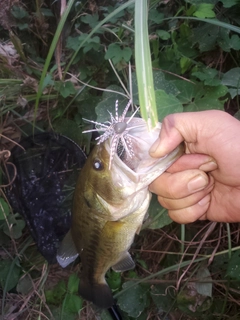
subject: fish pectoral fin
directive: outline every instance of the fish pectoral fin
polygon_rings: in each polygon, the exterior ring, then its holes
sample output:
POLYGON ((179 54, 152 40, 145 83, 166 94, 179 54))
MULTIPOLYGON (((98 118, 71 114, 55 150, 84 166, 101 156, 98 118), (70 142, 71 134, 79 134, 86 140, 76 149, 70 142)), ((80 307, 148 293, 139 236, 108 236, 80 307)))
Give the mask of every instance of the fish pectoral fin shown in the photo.
POLYGON ((116 272, 121 272, 129 270, 135 268, 135 264, 131 256, 127 251, 122 258, 113 266, 112 265, 112 269, 116 272))
POLYGON ((69 229, 69 231, 64 238, 57 252, 57 256, 56 257, 58 262, 62 268, 64 268, 74 261, 75 261, 79 254, 73 241, 71 232, 69 229))

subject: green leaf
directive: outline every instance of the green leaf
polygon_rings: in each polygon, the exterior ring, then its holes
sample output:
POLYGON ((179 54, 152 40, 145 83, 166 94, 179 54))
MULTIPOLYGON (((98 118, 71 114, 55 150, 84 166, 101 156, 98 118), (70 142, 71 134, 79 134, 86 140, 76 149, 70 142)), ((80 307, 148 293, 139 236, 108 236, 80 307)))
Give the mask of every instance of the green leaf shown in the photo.
POLYGON ((75 274, 71 274, 73 275, 70 275, 68 280, 67 289, 69 293, 73 294, 78 292, 79 282, 79 277, 75 274))
POLYGON ((58 306, 48 305, 49 309, 50 309, 52 314, 52 318, 50 319, 59 320, 76 320, 76 313, 74 314, 70 312, 68 312, 62 308, 62 304, 61 306, 58 306))
MULTIPOLYGON (((240 110, 238 110, 234 115, 235 118, 239 120, 240 120, 240 110)), ((1 242, 0 241, 0 243, 1 243, 1 242)))
POLYGON ((22 232, 25 226, 26 225, 24 220, 22 218, 18 213, 14 214, 9 215, 7 219, 10 226, 10 231, 8 226, 6 223, 3 227, 3 230, 6 235, 11 236, 15 239, 19 239, 22 235, 22 232))
POLYGON ((77 92, 76 91, 72 82, 70 81, 66 81, 62 82, 55 82, 55 89, 60 93, 63 98, 67 98, 68 96, 73 95, 77 92))
MULTIPOLYGON (((144 285, 139 284, 124 292, 124 294, 121 294, 118 299, 118 304, 120 308, 124 311, 131 317, 135 318, 139 317, 145 308, 148 307, 149 303, 149 298, 148 293, 149 287, 144 285)), ((134 281, 128 281, 123 284, 123 289, 126 289, 134 283, 134 281)))
MULTIPOLYGON (((222 28, 220 28, 219 33, 217 39, 217 44, 226 52, 230 52, 232 48, 231 40, 229 34, 229 30, 222 28)), ((234 46, 235 43, 234 42, 235 39, 232 40, 234 46)))
POLYGON ((100 101, 100 97, 98 97, 89 95, 85 97, 83 101, 81 99, 78 108, 78 114, 83 118, 90 120, 96 120, 96 116, 95 109, 97 105, 100 101))
POLYGON ((89 39, 84 46, 83 51, 85 53, 86 53, 92 49, 96 51, 98 51, 100 47, 100 38, 97 36, 94 37, 89 39))
POLYGON ((240 89, 240 68, 238 67, 236 68, 234 68, 225 73, 222 79, 222 84, 229 87, 232 87, 231 90, 229 89, 232 99, 233 98, 237 95, 239 95, 240 89))
MULTIPOLYGON (((165 77, 164 73, 161 71, 153 71, 153 75, 154 85, 155 90, 162 90, 166 92, 167 94, 175 96, 180 93, 178 89, 175 85, 173 81, 166 80, 165 77)), ((132 86, 133 100, 134 104, 138 105, 139 104, 138 95, 138 88, 137 84, 136 73, 133 72, 132 75, 132 86)))
POLYGON ((215 17, 215 13, 212 9, 214 8, 214 5, 212 4, 206 3, 202 3, 196 8, 198 9, 194 12, 193 16, 200 18, 213 18, 215 17))
POLYGON ((30 17, 29 16, 29 15, 27 11, 21 6, 17 6, 13 5, 11 9, 11 13, 14 17, 15 18, 19 20, 25 19, 30 17))
POLYGON ((191 315, 199 316, 205 311, 209 310, 212 304, 212 298, 204 295, 198 294, 196 288, 195 283, 190 283, 179 292, 177 296, 177 304, 179 309, 191 315))
POLYGON ((128 62, 130 59, 132 55, 132 51, 129 47, 121 48, 119 44, 113 43, 114 44, 110 44, 107 51, 105 55, 105 58, 106 60, 111 59, 114 64, 116 64, 122 61, 122 59, 126 62, 128 62))
POLYGON ((115 114, 115 104, 117 99, 119 107, 118 110, 119 114, 121 114, 126 106, 128 102, 128 101, 123 95, 117 94, 123 92, 122 88, 115 85, 112 85, 107 88, 107 90, 111 90, 112 92, 105 91, 102 96, 102 100, 98 103, 95 109, 95 111, 97 115, 97 122, 101 122, 102 123, 106 121, 110 118, 109 112, 111 112, 114 116, 115 114))
POLYGON ((88 15, 85 15, 81 17, 81 21, 89 25, 90 25, 91 28, 93 28, 98 24, 99 18, 98 14, 94 14, 92 15, 86 14, 88 15))
POLYGON ((9 215, 10 211, 10 209, 8 205, 4 199, 2 198, 0 198, 0 220, 5 220, 5 216, 6 217, 9 215))
MULTIPOLYGON (((223 27, 220 28, 221 25, 215 25, 211 26, 209 29, 209 25, 210 24, 206 23, 194 29, 193 28, 192 45, 198 43, 200 51, 203 52, 210 51, 214 49, 218 46, 220 46, 224 51, 229 52, 230 52, 233 47, 238 47, 237 39, 239 38, 235 37, 234 37, 230 39, 229 35, 230 31, 229 28, 223 27)), ((220 21, 214 20, 212 20, 220 23, 220 21)))
POLYGON ((109 311, 107 309, 103 309, 103 311, 101 313, 101 320, 113 320, 113 318, 109 311))
POLYGON ((63 300, 66 293, 66 285, 64 281, 62 280, 60 280, 56 286, 52 289, 45 291, 45 297, 48 304, 59 305, 63 300))
POLYGON ((163 21, 164 17, 164 14, 161 12, 160 12, 154 8, 155 9, 150 9, 148 15, 149 22, 150 21, 157 23, 155 24, 159 24, 163 21))
POLYGON ((77 37, 73 37, 69 36, 67 39, 67 48, 71 49, 75 51, 76 51, 81 43, 82 42, 84 42, 83 47, 83 52, 85 53, 93 49, 96 51, 99 49, 100 45, 100 38, 97 36, 90 38, 88 38, 88 34, 83 33, 81 36, 77 37))
POLYGON ((192 37, 193 45, 196 43, 200 44, 199 45, 200 52, 204 52, 209 51, 215 48, 217 39, 219 34, 219 27, 215 26, 211 26, 211 28, 207 23, 199 27, 193 29, 193 33, 192 37))
POLYGON ((240 250, 236 250, 236 251, 232 253, 231 259, 229 260, 226 274, 228 277, 234 280, 240 281, 240 250))
POLYGON ((13 261, 9 260, 3 260, 5 261, 0 261, 0 284, 1 288, 8 292, 16 286, 20 277, 21 268, 16 265, 13 261), (10 276, 9 273, 9 272, 11 272, 10 276))
POLYGON ((31 279, 30 275, 27 274, 18 281, 17 288, 16 288, 19 293, 26 295, 33 289, 33 281, 31 279))
POLYGON ((46 73, 46 76, 43 81, 43 85, 42 89, 43 89, 49 85, 52 86, 50 85, 54 85, 54 81, 52 79, 52 75, 48 73, 47 75, 46 73))
POLYGON ((42 14, 46 17, 54 17, 54 15, 50 9, 45 8, 41 8, 40 10, 42 14))
MULTIPOLYGON (((67 39, 66 43, 66 47, 69 49, 71 49, 75 51, 77 50, 79 46, 80 38, 79 36, 75 37, 69 36, 67 39)), ((82 36, 86 35, 84 34, 80 35, 82 36)), ((87 38, 87 33, 86 36, 87 38)))
POLYGON ((181 80, 175 80, 174 83, 175 85, 178 89, 179 95, 178 93, 177 97, 183 105, 189 104, 195 96, 198 89, 198 85, 195 83, 190 82, 181 80))
POLYGON ((224 102, 227 100, 223 98, 228 92, 227 87, 221 85, 212 87, 208 86, 205 86, 201 83, 193 83, 185 81, 177 80, 173 82, 178 88, 180 92, 177 97, 184 106, 184 111, 190 112, 191 111, 199 111, 215 109, 224 110, 224 102))
POLYGON ((240 50, 240 37, 237 35, 233 35, 230 40, 230 47, 234 50, 240 50))
POLYGON ((213 261, 211 265, 211 272, 214 273, 220 272, 225 275, 228 265, 229 258, 228 253, 223 253, 225 254, 217 255, 215 256, 213 261))
POLYGON ((123 59, 125 62, 129 62, 130 59, 132 55, 132 51, 131 48, 127 47, 125 47, 122 51, 122 55, 123 59))
POLYGON ((55 121, 53 127, 56 132, 66 136, 77 143, 78 145, 82 145, 82 143, 85 137, 81 130, 79 130, 79 127, 75 121, 68 119, 64 118, 60 118, 55 121))
POLYGON ((173 81, 166 80, 165 77, 164 73, 161 71, 155 71, 153 72, 154 86, 155 90, 162 90, 166 92, 167 94, 175 96, 179 93, 179 91, 178 89, 173 82, 173 81))
POLYGON ((196 289, 198 293, 204 296, 207 296, 212 297, 212 287, 213 287, 211 274, 210 273, 208 269, 208 268, 203 267, 199 269, 196 276, 200 281, 204 281, 202 282, 196 282, 196 289), (209 282, 206 281, 210 280, 209 281, 209 282))
POLYGON ((117 272, 115 272, 112 270, 107 273, 107 279, 106 279, 109 286, 112 290, 115 290, 120 289, 121 284, 122 282, 121 273, 117 272))
POLYGON ((26 23, 17 23, 18 28, 21 30, 28 29, 29 27, 30 26, 26 23))
POLYGON ((143 225, 143 229, 147 228, 154 229, 159 229, 163 227, 172 223, 172 221, 168 215, 167 209, 163 208, 159 203, 155 194, 154 195, 153 193, 152 198, 148 211, 148 217, 146 221, 145 221, 143 225))
POLYGON ((176 97, 171 94, 167 94, 165 91, 161 90, 156 90, 155 92, 156 100, 158 111, 159 121, 162 121, 165 116, 169 114, 176 113, 184 111, 183 110, 182 104, 180 102, 176 97))
POLYGON ((194 101, 184 108, 184 111, 199 111, 216 109, 220 110, 224 110, 224 104, 227 99, 227 98, 223 99, 223 98, 227 93, 228 92, 227 87, 220 85, 221 86, 211 87, 202 87, 196 95, 194 101), (219 99, 222 98, 221 100, 219 99))
POLYGON ((191 74, 204 82, 202 83, 206 84, 204 85, 216 86, 220 85, 221 82, 220 81, 218 78, 218 72, 216 69, 208 68, 204 68, 203 70, 194 72, 191 74))
POLYGON ((163 285, 156 285, 152 286, 151 291, 151 296, 153 300, 153 301, 159 310, 167 312, 170 310, 173 304, 173 301, 174 293, 172 288, 168 288, 168 285, 161 284, 163 285), (167 295, 166 293, 167 291, 167 295))
POLYGON ((180 60, 181 73, 184 74, 192 65, 192 60, 187 57, 181 57, 180 60))
POLYGON ((82 309, 83 304, 83 300, 80 296, 73 294, 66 294, 66 296, 63 303, 63 307, 64 311, 77 314, 81 308, 82 309))
MULTIPOLYGON (((110 23, 115 24, 119 21, 119 18, 123 17, 125 13, 123 9, 122 11, 121 11, 113 16, 112 18, 108 20, 110 23)), ((104 17, 108 17, 110 13, 111 14, 117 7, 117 5, 114 7, 110 5, 110 7, 109 5, 106 9, 107 13, 104 14, 104 17)), ((105 8, 103 7, 102 7, 103 9, 105 8)))
POLYGON ((164 30, 157 30, 156 33, 159 37, 159 38, 163 40, 167 40, 170 39, 171 36, 170 33, 164 30))

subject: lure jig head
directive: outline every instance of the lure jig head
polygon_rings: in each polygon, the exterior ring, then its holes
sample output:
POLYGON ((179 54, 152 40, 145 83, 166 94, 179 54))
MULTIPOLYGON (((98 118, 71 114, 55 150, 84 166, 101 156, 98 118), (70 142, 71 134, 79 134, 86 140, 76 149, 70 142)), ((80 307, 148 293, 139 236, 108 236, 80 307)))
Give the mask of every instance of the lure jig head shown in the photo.
POLYGON ((120 143, 131 159, 134 155, 132 144, 131 135, 129 134, 129 130, 135 127, 128 126, 131 121, 137 112, 138 112, 139 108, 138 107, 131 117, 126 120, 126 115, 129 108, 132 102, 130 99, 121 116, 119 116, 118 111, 118 100, 116 100, 115 107, 115 117, 108 111, 110 115, 110 121, 106 121, 105 123, 101 123, 86 119, 83 120, 90 122, 96 125, 96 129, 94 129, 83 131, 83 133, 94 132, 96 131, 101 132, 105 132, 95 139, 98 140, 97 145, 101 144, 109 138, 111 138, 110 147, 110 152, 109 169, 111 168, 111 164, 115 153, 117 153, 119 143, 120 143))

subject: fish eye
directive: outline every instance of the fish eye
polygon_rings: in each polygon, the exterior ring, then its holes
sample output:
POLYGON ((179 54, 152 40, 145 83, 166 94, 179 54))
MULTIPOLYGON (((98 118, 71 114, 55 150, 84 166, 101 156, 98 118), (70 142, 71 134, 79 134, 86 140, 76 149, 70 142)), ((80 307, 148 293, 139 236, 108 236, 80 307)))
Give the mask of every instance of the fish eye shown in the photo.
POLYGON ((93 164, 93 168, 98 171, 103 169, 103 165, 101 161, 102 160, 96 159, 94 159, 93 164))

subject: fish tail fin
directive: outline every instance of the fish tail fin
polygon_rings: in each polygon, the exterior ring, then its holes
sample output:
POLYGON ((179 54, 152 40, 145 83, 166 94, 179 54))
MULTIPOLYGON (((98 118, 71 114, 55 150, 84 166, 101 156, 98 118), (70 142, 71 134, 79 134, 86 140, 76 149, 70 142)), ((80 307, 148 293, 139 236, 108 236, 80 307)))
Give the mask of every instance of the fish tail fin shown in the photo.
POLYGON ((85 279, 81 279, 80 281, 79 290, 79 294, 85 299, 92 302, 97 306, 101 308, 110 308, 113 304, 114 306, 114 301, 113 297, 112 292, 107 283, 91 283, 85 279))

